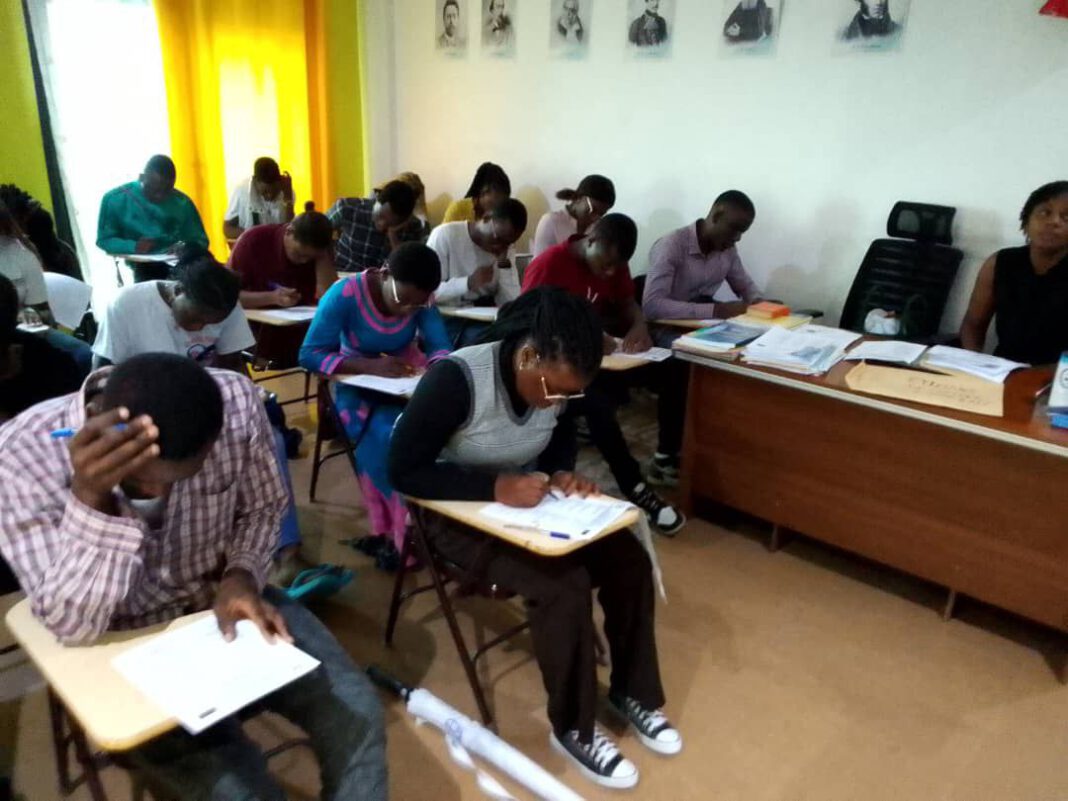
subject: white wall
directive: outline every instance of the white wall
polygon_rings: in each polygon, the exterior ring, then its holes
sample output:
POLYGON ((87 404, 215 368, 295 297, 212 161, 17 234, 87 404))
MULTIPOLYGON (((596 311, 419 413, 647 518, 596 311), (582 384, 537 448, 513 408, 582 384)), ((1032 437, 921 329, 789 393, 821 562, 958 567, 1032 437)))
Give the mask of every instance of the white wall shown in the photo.
POLYGON ((477 20, 469 20, 470 51, 464 60, 443 58, 434 52, 434 0, 365 0, 369 98, 373 135, 371 162, 376 179, 406 168, 420 172, 437 213, 445 199, 462 195, 478 162, 501 162, 535 221, 557 190, 594 171, 610 176, 617 186, 617 209, 634 217, 642 233, 632 269, 644 273, 649 248, 659 235, 703 215, 719 190, 739 187, 757 203, 757 221, 739 247, 748 268, 768 293, 799 306, 821 305, 835 320, 869 241, 883 235, 889 209, 898 198, 957 206, 956 244, 967 254, 943 327, 956 328, 980 262, 998 247, 1021 243, 1016 218, 1027 193, 1048 180, 1068 178, 1068 21, 1038 16, 1041 0, 914 0, 902 49, 893 53, 835 54, 832 34, 851 0, 787 0, 776 54, 762 57, 724 56, 717 36, 723 17, 721 0, 679 0, 673 53, 663 61, 635 60, 624 52, 626 16, 623 0, 595 0, 590 53, 586 61, 553 60, 548 50, 549 0, 516 0, 518 37, 515 60, 494 59, 479 54, 477 20))

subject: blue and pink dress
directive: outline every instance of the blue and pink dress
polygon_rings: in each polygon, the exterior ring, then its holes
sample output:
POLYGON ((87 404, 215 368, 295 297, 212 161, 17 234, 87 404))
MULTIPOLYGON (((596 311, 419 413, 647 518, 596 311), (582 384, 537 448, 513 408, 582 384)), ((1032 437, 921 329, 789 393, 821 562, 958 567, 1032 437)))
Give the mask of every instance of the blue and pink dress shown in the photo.
MULTIPOLYGON (((394 317, 385 315, 374 305, 366 273, 360 273, 334 284, 322 298, 300 351, 300 363, 306 370, 324 375, 334 374, 348 357, 370 358, 389 354, 422 369, 449 354, 450 344, 442 318, 436 308, 424 308, 410 315, 394 317)), ((385 396, 338 383, 334 402, 350 440, 357 441, 356 455, 361 489, 371 524, 371 534, 390 536, 399 551, 402 545, 407 523, 407 508, 388 480, 388 448, 394 424, 404 407, 385 396)))

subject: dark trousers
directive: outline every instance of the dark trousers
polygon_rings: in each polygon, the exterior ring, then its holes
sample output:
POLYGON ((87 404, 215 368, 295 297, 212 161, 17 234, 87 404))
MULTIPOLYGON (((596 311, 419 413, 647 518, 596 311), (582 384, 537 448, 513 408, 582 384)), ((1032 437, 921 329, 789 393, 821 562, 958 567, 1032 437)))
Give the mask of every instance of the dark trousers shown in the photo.
POLYGON ((522 596, 526 603, 534 650, 548 697, 548 716, 554 732, 561 735, 577 728, 584 743, 592 738, 597 700, 597 685, 592 608, 592 589, 599 588, 598 598, 605 613, 605 633, 611 656, 610 692, 632 697, 646 708, 655 709, 664 705, 654 633, 654 585, 648 556, 634 535, 623 530, 559 558, 540 556, 484 535, 419 507, 412 510, 432 545, 440 554, 466 568, 477 565, 476 572, 482 579, 499 584, 522 596))
POLYGON ((171 266, 165 263, 128 263, 135 283, 138 283, 157 280, 168 280, 171 276, 171 266))
POLYGON ((629 494, 642 480, 640 466, 631 453, 618 421, 617 413, 620 402, 630 386, 639 385, 646 386, 657 392, 658 436, 658 452, 676 456, 681 449, 684 422, 688 372, 686 364, 675 359, 625 371, 600 371, 594 381, 587 388, 583 399, 569 402, 565 417, 585 416, 592 441, 601 453, 621 490, 629 494))
MULTIPOLYGON (((388 795, 384 719, 376 691, 321 622, 304 607, 269 587, 264 596, 280 609, 297 646, 322 662, 317 669, 262 699, 259 707, 283 716, 307 732, 319 763, 322 782, 321 798, 339 801, 384 801, 388 795)), ((133 767, 145 775, 150 789, 157 786, 164 796, 189 801, 284 801, 287 795, 268 774, 266 761, 260 749, 244 735, 239 718, 231 716, 196 737, 178 729, 163 735, 126 755, 133 767)))

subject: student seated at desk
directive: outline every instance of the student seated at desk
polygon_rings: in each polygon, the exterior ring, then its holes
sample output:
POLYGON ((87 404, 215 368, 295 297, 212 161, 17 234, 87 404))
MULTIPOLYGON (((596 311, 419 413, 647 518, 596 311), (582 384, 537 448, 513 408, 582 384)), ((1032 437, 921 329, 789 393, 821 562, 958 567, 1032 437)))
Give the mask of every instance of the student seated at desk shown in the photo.
MULTIPOLYGON (((543 286, 557 286, 590 302, 606 324, 606 329, 622 335, 622 349, 639 353, 652 347, 644 318, 635 298, 635 289, 627 264, 636 247, 637 230, 633 221, 625 215, 612 213, 595 223, 586 235, 575 235, 566 242, 548 249, 528 266, 523 285, 524 292, 543 286)), ((569 416, 584 416, 589 427, 591 439, 605 459, 620 489, 633 503, 641 508, 661 533, 672 536, 684 526, 686 517, 665 501, 643 480, 640 466, 632 455, 618 423, 616 411, 619 382, 630 379, 601 371, 587 391, 584 399, 569 408, 569 416)), ((678 382, 659 380, 669 371, 677 369, 670 361, 639 368, 659 388, 658 415, 661 428, 681 425, 684 398, 678 397, 678 382)), ((604 352, 611 353, 617 348, 614 339, 605 333, 604 352)))
POLYGON ((531 249, 532 255, 536 257, 552 246, 563 243, 575 234, 584 234, 590 226, 607 213, 615 205, 615 189, 611 180, 601 175, 588 175, 582 179, 576 189, 562 189, 555 194, 558 199, 566 201, 565 208, 544 214, 538 224, 531 249))
POLYGON ((76 391, 82 383, 83 375, 70 355, 52 345, 43 337, 17 329, 19 305, 16 289, 9 279, 0 274, 0 424, 39 402, 76 391))
POLYGON ((262 157, 255 160, 253 175, 234 188, 225 214, 223 227, 226 238, 232 240, 241 236, 243 232, 253 227, 266 224, 285 224, 294 218, 294 196, 291 177, 288 172, 282 173, 277 162, 269 157, 262 157))
POLYGON ((1033 192, 1026 202, 1020 214, 1021 228, 1029 244, 1021 247, 1004 249, 989 257, 981 267, 960 332, 963 347, 979 352, 983 350, 991 319, 995 320, 998 342, 994 355, 1029 364, 1047 364, 1057 362, 1062 352, 1068 351, 1068 180, 1045 184, 1033 192))
POLYGON ((69 243, 58 238, 52 215, 38 200, 15 184, 2 184, 0 188, 0 201, 8 206, 18 225, 35 249, 45 271, 67 275, 78 280, 84 280, 77 255, 74 249, 69 243))
MULTIPOLYGON (((388 793, 384 723, 376 692, 323 625, 301 605, 264 586, 287 497, 270 450, 270 430, 256 386, 233 371, 208 371, 187 357, 152 352, 91 374, 81 392, 37 405, 0 428, 0 550, 29 598, 34 616, 63 643, 90 643, 106 631, 135 629, 212 608, 223 633, 233 637, 235 622, 250 619, 267 636, 289 639, 323 664, 263 699, 264 706, 305 730, 320 764, 324 799, 385 799, 388 793), (73 438, 52 438, 60 429, 75 432, 73 438)), ((285 793, 268 774, 262 753, 243 733, 236 715, 196 737, 177 728, 124 755, 170 798, 285 799, 285 793)))
MULTIPOLYGON (((716 198, 707 216, 661 237, 651 249, 642 306, 646 320, 726 318, 744 313, 749 304, 759 300, 761 292, 745 270, 736 248, 737 243, 755 220, 755 206, 743 192, 730 190, 716 198), (725 281, 741 301, 717 301, 713 298, 725 281)), ((675 411, 661 417, 658 446, 646 472, 651 484, 673 486, 678 482, 688 380, 688 366, 680 362, 667 362, 662 370, 665 389, 675 411)), ((670 348, 680 332, 660 327, 653 330, 653 339, 658 346, 670 348)))
MULTIPOLYGON (((111 190, 102 199, 98 221, 97 246, 110 255, 149 254, 174 252, 179 243, 206 249, 209 241, 196 207, 190 198, 175 188, 176 170, 173 160, 164 155, 155 155, 149 159, 139 179, 111 190)), ((135 282, 169 278, 169 268, 164 264, 131 264, 135 282)))
MULTIPOLYGON (((485 303, 500 306, 519 296, 520 284, 515 267, 509 257, 510 249, 527 228, 527 210, 517 199, 507 198, 495 206, 476 222, 443 223, 432 231, 428 244, 440 257, 442 269, 442 283, 435 295, 435 303, 440 306, 466 306, 485 303)), ((473 342, 486 327, 450 319, 445 322, 450 335, 454 339, 463 329, 465 344, 473 342)))
POLYGON ((239 275, 241 284, 240 303, 243 308, 288 307, 296 305, 314 305, 338 278, 333 262, 333 226, 325 214, 308 210, 287 223, 259 225, 241 235, 234 247, 227 266, 239 275))
POLYGON ((373 188, 376 193, 381 192, 387 184, 396 181, 406 184, 411 188, 415 196, 415 203, 412 215, 407 223, 398 229, 391 229, 387 232, 390 237, 392 247, 397 247, 402 241, 412 241, 425 243, 432 229, 426 202, 426 192, 425 187, 419 175, 409 170, 398 174, 389 181, 373 188))
MULTIPOLYGON (((321 301, 300 352, 300 365, 307 370, 324 376, 366 374, 392 378, 411 375, 448 354, 450 346, 439 311, 426 305, 441 282, 441 264, 433 249, 417 243, 404 243, 391 253, 385 268, 369 270, 334 284, 321 301)), ((377 567, 396 571, 407 526, 407 507, 387 476, 387 458, 390 433, 404 406, 398 399, 338 383, 334 403, 349 440, 355 443, 360 485, 372 532, 358 541, 356 548, 375 559, 377 567)))
POLYGON ((326 214, 338 233, 335 249, 335 262, 338 269, 348 272, 357 272, 384 264, 393 246, 393 241, 410 241, 418 238, 419 233, 408 226, 415 205, 415 195, 410 186, 394 180, 368 198, 340 198, 326 214))
POLYGON ((642 305, 646 319, 701 319, 726 318, 744 313, 749 305, 760 299, 760 291, 745 269, 736 248, 738 242, 755 221, 755 208, 751 200, 742 192, 730 190, 717 197, 706 217, 663 236, 652 246, 642 305), (740 300, 736 301, 715 301, 714 297, 725 281, 740 300))
MULTIPOLYGON (((569 494, 595 492, 596 486, 573 473, 574 453, 571 440, 556 424, 565 402, 584 393, 600 366, 603 330, 589 302, 549 287, 527 293, 505 309, 487 335, 490 342, 457 351, 428 372, 396 426, 390 449, 389 473, 397 489, 411 496, 434 500, 496 501, 518 507, 536 506, 553 487, 569 494), (543 474, 528 472, 534 464, 543 474)), ((621 788, 636 785, 639 770, 595 724, 597 689, 591 590, 599 586, 612 667, 609 700, 638 731, 641 742, 661 755, 681 751, 681 737, 659 710, 665 702, 660 680, 654 630, 654 582, 649 558, 637 538, 627 531, 617 532, 562 557, 544 557, 469 529, 432 513, 425 513, 424 531, 437 552, 466 568, 477 567, 480 578, 515 591, 526 599, 534 650, 547 692, 552 745, 574 761, 585 775, 602 785, 621 788)))
POLYGON ((56 328, 49 302, 42 264, 32 243, 26 236, 5 204, 0 200, 0 274, 8 279, 14 285, 18 300, 21 322, 44 325, 49 328, 35 335, 47 340, 52 346, 66 352, 74 359, 82 378, 88 375, 92 365, 91 349, 87 343, 56 328))
POLYGON ((511 187, 509 178, 500 166, 490 162, 485 162, 479 166, 464 198, 452 202, 447 208, 443 219, 443 223, 458 222, 476 222, 481 219, 498 204, 511 196, 511 187))

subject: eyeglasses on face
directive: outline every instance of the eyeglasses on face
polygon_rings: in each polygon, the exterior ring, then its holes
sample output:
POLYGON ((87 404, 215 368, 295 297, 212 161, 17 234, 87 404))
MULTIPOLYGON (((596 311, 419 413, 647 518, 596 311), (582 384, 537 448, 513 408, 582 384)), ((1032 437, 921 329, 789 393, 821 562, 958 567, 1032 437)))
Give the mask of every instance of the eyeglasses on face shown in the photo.
POLYGON ((429 303, 415 304, 402 302, 397 291, 396 280, 391 277, 390 280, 390 286, 392 295, 396 304, 402 308, 418 310, 420 309, 429 308, 429 303))
POLYGON ((585 393, 563 394, 550 394, 546 381, 544 376, 541 376, 541 382, 545 399, 551 401, 564 401, 581 399, 585 397, 585 393))

